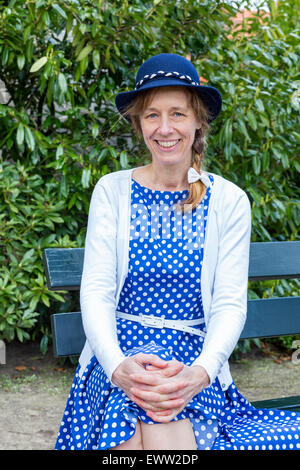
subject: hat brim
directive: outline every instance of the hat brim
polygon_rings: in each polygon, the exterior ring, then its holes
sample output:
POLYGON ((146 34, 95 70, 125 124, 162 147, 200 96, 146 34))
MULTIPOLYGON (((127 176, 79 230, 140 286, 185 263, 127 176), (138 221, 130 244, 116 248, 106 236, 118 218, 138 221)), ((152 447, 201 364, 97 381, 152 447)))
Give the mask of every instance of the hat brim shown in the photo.
MULTIPOLYGON (((165 79, 163 80, 153 80, 150 82, 146 83, 139 89, 126 92, 122 92, 116 95, 115 100, 116 107, 121 115, 123 114, 131 103, 138 95, 141 91, 168 86, 179 86, 191 88, 195 90, 203 101, 207 108, 209 113, 209 122, 214 121, 220 113, 222 106, 222 97, 220 93, 216 88, 202 85, 194 85, 183 82, 177 79, 165 79)), ((130 118, 126 116, 125 117, 130 123, 130 118)))

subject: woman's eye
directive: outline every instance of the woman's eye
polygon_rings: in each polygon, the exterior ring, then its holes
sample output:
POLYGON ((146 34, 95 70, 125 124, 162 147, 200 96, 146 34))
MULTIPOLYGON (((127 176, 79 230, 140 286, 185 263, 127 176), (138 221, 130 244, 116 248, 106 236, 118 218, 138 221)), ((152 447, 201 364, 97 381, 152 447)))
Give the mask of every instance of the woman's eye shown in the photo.
POLYGON ((147 115, 147 118, 151 118, 152 119, 156 117, 156 113, 151 113, 147 115))
POLYGON ((176 117, 182 117, 183 115, 183 114, 179 112, 175 112, 174 115, 176 117))

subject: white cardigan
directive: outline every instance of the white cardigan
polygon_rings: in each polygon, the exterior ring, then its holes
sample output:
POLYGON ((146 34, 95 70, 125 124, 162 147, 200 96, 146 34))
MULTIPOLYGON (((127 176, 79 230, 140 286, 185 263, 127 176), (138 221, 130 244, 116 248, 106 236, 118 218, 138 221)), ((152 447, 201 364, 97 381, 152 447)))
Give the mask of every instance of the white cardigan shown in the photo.
MULTIPOLYGON (((244 191, 234 184, 216 174, 212 174, 214 178, 211 194, 207 221, 201 279, 201 291, 207 332, 201 353, 192 365, 202 365, 207 370, 211 384, 218 375, 222 389, 226 390, 232 381, 229 369, 228 360, 239 338, 246 319, 249 252, 251 225, 251 213, 249 201, 244 191)), ((118 305, 120 293, 128 271, 132 172, 135 168, 111 173, 100 178, 93 191, 89 212, 80 295, 83 325, 87 340, 79 359, 80 367, 80 376, 94 354, 110 380, 113 372, 125 357, 119 346, 116 329, 115 311, 118 305)))

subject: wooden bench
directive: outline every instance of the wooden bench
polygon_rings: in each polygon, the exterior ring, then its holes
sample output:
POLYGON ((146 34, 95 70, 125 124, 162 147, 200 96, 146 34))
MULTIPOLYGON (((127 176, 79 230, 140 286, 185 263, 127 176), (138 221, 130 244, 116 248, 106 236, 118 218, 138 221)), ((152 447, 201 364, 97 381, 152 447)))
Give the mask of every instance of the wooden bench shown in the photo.
MULTIPOLYGON (((247 320, 240 338, 262 338, 300 334, 300 296, 248 300, 248 309, 247 320)), ((293 242, 265 242, 251 243, 250 252, 249 281, 259 280, 300 278, 300 241, 293 242)), ((65 249, 61 248, 50 248, 43 251, 43 259, 48 287, 52 291, 64 291, 79 290, 82 272, 84 249, 80 248, 65 249)), ((55 313, 51 317, 54 353, 55 357, 79 355, 85 343, 85 336, 80 312, 55 313)), ((300 411, 300 396, 295 396, 254 402, 253 405, 258 408, 269 408, 300 411)))

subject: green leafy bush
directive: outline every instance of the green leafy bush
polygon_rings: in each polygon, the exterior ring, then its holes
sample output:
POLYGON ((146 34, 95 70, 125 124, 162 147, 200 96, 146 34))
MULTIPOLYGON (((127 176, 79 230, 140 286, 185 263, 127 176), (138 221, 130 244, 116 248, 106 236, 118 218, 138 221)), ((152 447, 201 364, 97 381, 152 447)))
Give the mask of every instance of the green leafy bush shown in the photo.
MULTIPOLYGON (((49 336, 49 312, 66 310, 79 300, 74 296, 47 291, 42 261, 42 249, 53 246, 66 247, 83 246, 91 191, 99 177, 106 173, 147 163, 149 156, 126 122, 118 117, 114 105, 115 93, 133 87, 136 70, 142 61, 159 52, 174 52, 190 56, 202 77, 222 91, 224 103, 222 114, 212 127, 206 159, 207 168, 235 182, 246 190, 252 202, 253 224, 253 241, 286 240, 299 239, 299 161, 297 147, 299 143, 299 83, 297 68, 299 53, 296 0, 281 2, 268 1, 270 16, 262 10, 240 23, 240 30, 235 30, 233 20, 239 10, 228 2, 182 0, 66 1, 59 0, 0 1, 0 140, 0 261, 0 337, 10 340, 16 336, 20 341, 40 337, 42 349, 46 349, 49 336)), ((299 295, 299 282, 285 283, 273 281, 269 284, 251 287, 250 296, 291 293, 299 295)))

